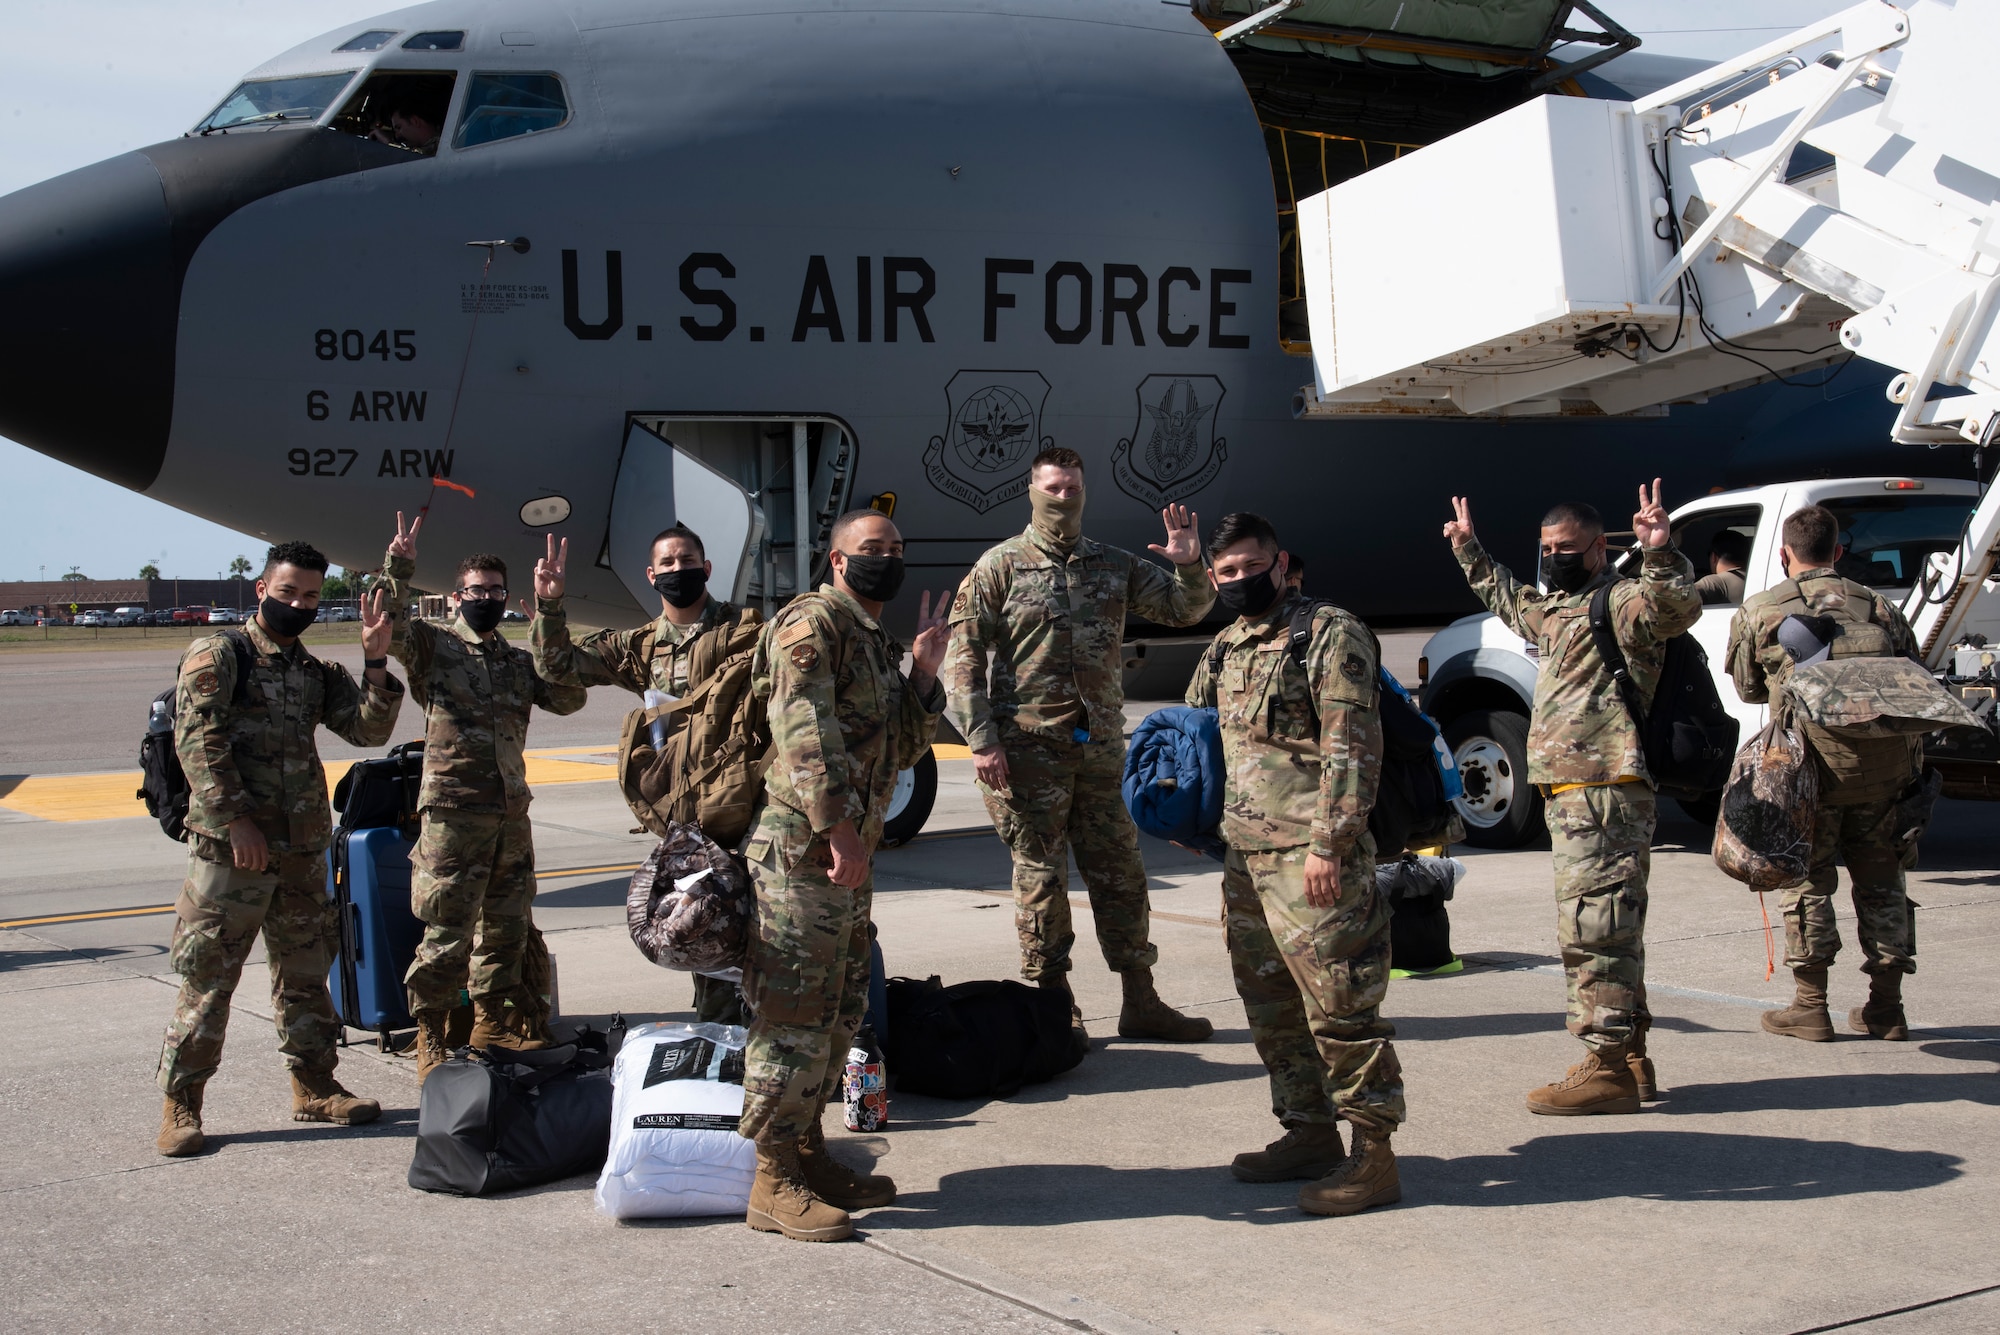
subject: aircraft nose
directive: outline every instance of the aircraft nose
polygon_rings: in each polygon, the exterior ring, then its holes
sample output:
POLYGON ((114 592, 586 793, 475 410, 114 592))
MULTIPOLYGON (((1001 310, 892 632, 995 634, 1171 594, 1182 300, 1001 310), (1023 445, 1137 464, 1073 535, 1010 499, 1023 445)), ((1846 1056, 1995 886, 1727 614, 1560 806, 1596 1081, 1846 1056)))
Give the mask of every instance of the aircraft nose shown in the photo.
POLYGON ((164 457, 171 420, 179 286, 172 225, 160 174, 150 159, 134 151, 0 197, 0 434, 130 489, 144 490, 154 481, 164 457))

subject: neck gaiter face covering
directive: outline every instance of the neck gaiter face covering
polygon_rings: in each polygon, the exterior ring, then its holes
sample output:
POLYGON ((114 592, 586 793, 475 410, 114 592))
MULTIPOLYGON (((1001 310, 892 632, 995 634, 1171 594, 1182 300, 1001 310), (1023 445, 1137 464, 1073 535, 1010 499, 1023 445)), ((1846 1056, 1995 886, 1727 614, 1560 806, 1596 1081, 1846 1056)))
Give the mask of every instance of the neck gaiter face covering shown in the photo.
POLYGON ((1033 527, 1045 538, 1061 548, 1071 547, 1080 539, 1082 532, 1081 520, 1085 502, 1083 491, 1070 498, 1059 498, 1031 487, 1028 493, 1031 503, 1033 527))

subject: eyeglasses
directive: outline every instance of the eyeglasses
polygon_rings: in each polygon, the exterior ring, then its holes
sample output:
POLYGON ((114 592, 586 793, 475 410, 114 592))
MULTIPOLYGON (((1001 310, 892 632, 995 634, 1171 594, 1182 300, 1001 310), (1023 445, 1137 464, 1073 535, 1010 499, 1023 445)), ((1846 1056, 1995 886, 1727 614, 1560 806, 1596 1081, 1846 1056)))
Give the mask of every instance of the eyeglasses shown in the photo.
POLYGON ((505 601, 509 592, 506 587, 473 586, 457 588, 452 592, 462 600, 480 600, 505 601))

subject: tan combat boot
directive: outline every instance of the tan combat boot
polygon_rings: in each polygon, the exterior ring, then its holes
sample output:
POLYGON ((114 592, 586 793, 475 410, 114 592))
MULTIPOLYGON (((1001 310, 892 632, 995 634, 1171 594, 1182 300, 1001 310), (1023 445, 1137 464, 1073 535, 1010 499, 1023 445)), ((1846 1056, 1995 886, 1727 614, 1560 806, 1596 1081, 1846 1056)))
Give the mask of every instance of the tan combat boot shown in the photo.
POLYGON ((206 1144, 200 1121, 204 1086, 198 1083, 165 1095, 161 1128, 156 1143, 157 1153, 167 1157, 189 1157, 200 1153, 206 1144))
POLYGON ((1239 1181, 1261 1183, 1298 1179, 1317 1180, 1334 1171, 1346 1157, 1337 1123, 1302 1123, 1288 1126, 1280 1138, 1271 1142, 1261 1151, 1244 1152, 1233 1157, 1231 1173, 1239 1181))
POLYGON ((746 1223, 752 1230, 779 1233, 792 1240, 829 1242, 851 1238, 853 1229, 847 1212, 818 1198, 806 1181, 797 1142, 778 1145, 758 1141, 757 1148, 758 1166, 746 1214, 746 1223))
POLYGON ((1124 996, 1118 1028, 1121 1037, 1183 1043, 1203 1042, 1213 1034, 1212 1022, 1203 1017, 1185 1015, 1168 1006, 1158 995, 1154 985, 1151 968, 1136 968, 1121 974, 1124 996))
POLYGON ((444 1046, 448 1052, 471 1045, 476 1013, 468 1001, 445 1012, 444 1031, 444 1046))
POLYGON ((415 1050, 420 1091, 430 1072, 447 1059, 453 1049, 448 1045, 447 1028, 449 1011, 438 1008, 417 1010, 412 1017, 417 1026, 415 1050))
POLYGON ((472 1002, 474 1021, 469 1042, 475 1048, 497 1047, 517 1051, 538 1050, 551 1046, 547 1039, 537 1034, 532 1019, 518 1007, 509 1005, 505 996, 475 997, 472 1002))
POLYGON ((1653 1102, 1658 1096, 1656 1074, 1653 1062, 1646 1053, 1647 1035, 1652 1023, 1650 1016, 1634 1018, 1632 1037, 1627 1047, 1627 1064, 1633 1077, 1638 1096, 1642 1102, 1653 1102))
POLYGON ((1300 1189, 1298 1206, 1307 1213, 1329 1216, 1351 1215, 1373 1207, 1401 1201, 1399 1170, 1388 1137, 1373 1136, 1356 1128, 1352 1134, 1353 1146, 1349 1155, 1326 1176, 1300 1189))
POLYGON ((1624 1045, 1611 1045, 1589 1052, 1583 1061, 1572 1067, 1561 1081, 1536 1089, 1526 1097, 1529 1112, 1548 1115, 1625 1114, 1639 1112, 1641 1104, 1636 1080, 1627 1061, 1627 1053, 1624 1045))
POLYGON ((293 1091, 293 1118, 299 1122, 322 1122, 340 1125, 370 1123, 380 1115, 380 1104, 374 1100, 357 1097, 342 1087, 331 1072, 305 1068, 293 1068, 291 1072, 293 1091))
POLYGON ((1828 971, 1823 968, 1813 969, 1794 969, 1795 999, 1790 1007, 1763 1013, 1760 1026, 1768 1033, 1814 1042, 1832 1042, 1836 1036, 1828 1013, 1827 992, 1828 971))
POLYGON ((822 1127, 816 1122, 798 1143, 798 1154, 805 1182, 813 1195, 827 1204, 848 1211, 885 1206, 896 1199, 896 1185, 887 1175, 860 1174, 830 1154, 822 1127))
POLYGON ((1037 983, 1040 988, 1060 992, 1068 1003, 1071 1017, 1071 1027, 1077 1039, 1087 1045, 1089 1036, 1081 1018, 1081 1012, 1065 974, 1056 973, 1042 976, 1037 983))
POLYGON ((1870 974, 1870 991, 1867 1003, 1850 1011, 1849 1026, 1853 1032, 1889 1041, 1906 1041, 1908 1037, 1907 1021, 1901 995, 1903 974, 1899 971, 1870 974))

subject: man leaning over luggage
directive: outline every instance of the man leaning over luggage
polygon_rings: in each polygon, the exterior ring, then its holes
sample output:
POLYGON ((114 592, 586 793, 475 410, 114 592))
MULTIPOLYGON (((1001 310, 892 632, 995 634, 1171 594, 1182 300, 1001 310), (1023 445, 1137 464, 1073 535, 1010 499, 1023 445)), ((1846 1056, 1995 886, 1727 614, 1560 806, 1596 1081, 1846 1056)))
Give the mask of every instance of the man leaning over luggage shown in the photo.
POLYGON ((857 1175, 829 1156, 820 1123, 867 1005, 872 858, 897 776, 928 749, 944 702, 936 674, 948 636, 943 596, 922 599, 909 677, 898 668, 903 651, 879 621, 904 580, 901 536, 885 514, 861 509, 844 514, 832 527, 831 582, 794 599, 764 630, 755 661, 756 690, 767 699, 771 736, 766 790, 743 848, 755 887, 758 919, 746 962, 744 988, 755 1019, 749 1028, 740 1134, 756 1142, 758 1167, 746 1219, 751 1228, 801 1240, 835 1241, 852 1235, 847 1210, 888 1204, 896 1193, 889 1178, 857 1175))
POLYGON ((1193 517, 1180 505, 1162 511, 1167 544, 1148 547, 1173 563, 1173 573, 1133 555, 1083 538, 1084 474, 1080 455, 1061 447, 1042 450, 1030 464, 1029 528, 983 553, 958 593, 950 613, 954 634, 943 674, 953 723, 973 750, 977 783, 998 832, 1010 847, 1023 978, 1069 995, 1076 1024, 1082 1023, 1067 979, 1075 938, 1068 895, 1068 854, 1074 851, 1106 964, 1123 978, 1120 1035, 1178 1042, 1201 1042, 1213 1033, 1210 1020, 1180 1014, 1159 998, 1151 972, 1159 952, 1149 941, 1149 897, 1136 829, 1121 796, 1124 743, 1122 641, 1128 611, 1176 628, 1196 624, 1213 604, 1193 517))
MULTIPOLYGON (((1831 897, 1837 887, 1836 856, 1847 864, 1869 1000, 1848 1015, 1852 1031, 1891 1041, 1908 1038, 1901 992, 1903 975, 1915 972, 1914 921, 1905 885, 1898 802, 1921 773, 1921 738, 1913 736, 1866 739, 1839 738, 1805 722, 1801 729, 1813 754, 1820 787, 1808 885, 1782 891, 1787 965, 1795 976, 1795 1001, 1786 1009, 1764 1013, 1761 1026, 1772 1034, 1822 1042, 1835 1038, 1827 1003, 1828 972, 1841 947, 1831 897)), ((1780 559, 1788 578, 1747 600, 1732 621, 1727 662, 1738 693, 1745 702, 1762 703, 1781 696, 1794 667, 1821 657, 1916 657, 1916 636, 1899 610, 1864 584, 1843 578, 1833 568, 1843 555, 1836 516, 1814 504, 1785 518, 1780 559)))
POLYGON ((1504 625, 1537 646, 1539 669, 1527 744, 1529 781, 1542 788, 1553 846, 1558 942, 1568 983, 1568 1028, 1589 1051, 1562 1079, 1527 1095, 1530 1112, 1559 1115, 1636 1112, 1656 1091, 1645 1039, 1651 1023, 1644 981, 1644 929, 1650 856, 1658 803, 1635 722, 1592 636, 1588 617, 1595 592, 1608 585, 1611 627, 1642 702, 1649 708, 1662 670, 1666 642, 1694 625, 1702 609, 1690 563, 1671 546, 1671 527, 1656 478, 1650 492, 1641 484, 1633 528, 1643 553, 1639 579, 1621 580, 1609 561, 1602 519, 1590 505, 1558 504, 1542 518, 1542 572, 1547 592, 1522 584, 1487 554, 1474 535, 1468 500, 1453 497, 1456 518, 1443 526, 1473 590, 1504 625))
POLYGON ((1376 887, 1375 848, 1366 826, 1377 794, 1383 746, 1378 700, 1379 645, 1364 623, 1329 603, 1313 609, 1303 665, 1288 650, 1292 617, 1310 604, 1289 586, 1286 560, 1268 520, 1240 512, 1223 518, 1207 544, 1220 604, 1238 616, 1200 661, 1185 702, 1218 710, 1225 771, 1223 889, 1231 965, 1284 1134, 1264 1150, 1237 1155, 1231 1171, 1252 1183, 1308 1178, 1298 1203, 1311 1214, 1346 1215, 1401 1199, 1391 1136, 1405 1117, 1403 1085, 1391 1025, 1380 1013, 1390 971, 1390 907, 1376 887), (1338 1125, 1344 1119, 1351 1127, 1352 1151, 1343 1152, 1338 1125))
POLYGON ((540 1048, 546 1045, 546 1005, 526 970, 533 937, 534 860, 524 750, 531 707, 559 714, 575 713, 587 702, 583 688, 555 686, 537 676, 530 653, 510 645, 499 632, 508 595, 506 566, 496 555, 474 554, 459 562, 449 599, 457 617, 446 629, 408 615, 421 515, 406 531, 400 512, 397 535, 387 547, 384 578, 396 630, 389 651, 407 667, 411 695, 426 713, 423 773, 417 801, 421 828, 412 856, 412 910, 426 928, 405 980, 417 1029, 419 1084, 447 1055, 446 1018, 464 993, 475 1014, 471 1042, 476 1047, 540 1048))
MULTIPOLYGON (((551 535, 547 555, 536 567, 537 614, 530 631, 539 674, 553 682, 576 687, 615 685, 641 696, 651 689, 677 699, 700 687, 725 661, 753 649, 763 620, 760 613, 712 596, 706 587, 713 570, 698 534, 678 523, 655 536, 646 576, 661 597, 661 615, 654 623, 634 629, 596 631, 578 643, 570 636, 563 604, 566 575, 566 538, 559 547, 551 535)), ((698 974, 694 976, 694 1008, 700 1021, 739 1025, 748 1022, 737 986, 698 974)))
POLYGON ((256 588, 260 609, 243 627, 195 641, 181 662, 176 693, 175 746, 189 785, 189 871, 178 900, 169 963, 181 982, 157 1070, 165 1101, 157 1149, 177 1158, 201 1151, 203 1091, 220 1060, 233 992, 260 928, 264 934, 280 1048, 291 1071, 294 1120, 349 1124, 378 1117, 379 1103, 351 1095, 334 1077, 340 1028, 326 984, 339 936, 323 858, 333 836, 325 775, 316 750, 315 729, 322 726, 355 746, 376 747, 390 740, 404 689, 385 669, 391 628, 379 597, 362 605, 363 683, 307 652, 297 639, 315 619, 328 561, 307 543, 273 545, 256 588))

